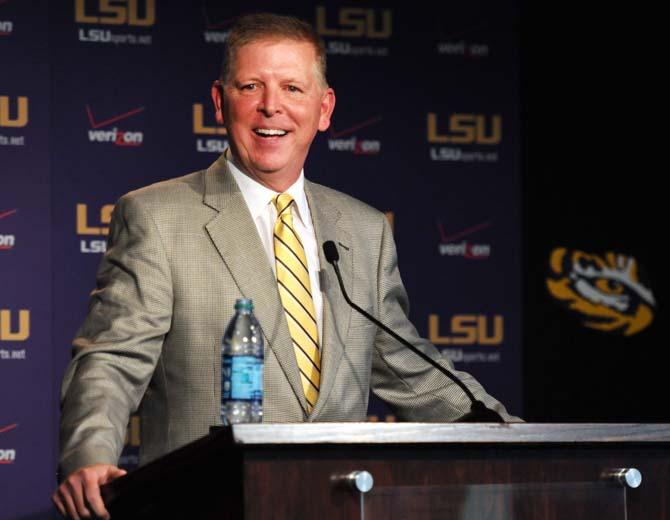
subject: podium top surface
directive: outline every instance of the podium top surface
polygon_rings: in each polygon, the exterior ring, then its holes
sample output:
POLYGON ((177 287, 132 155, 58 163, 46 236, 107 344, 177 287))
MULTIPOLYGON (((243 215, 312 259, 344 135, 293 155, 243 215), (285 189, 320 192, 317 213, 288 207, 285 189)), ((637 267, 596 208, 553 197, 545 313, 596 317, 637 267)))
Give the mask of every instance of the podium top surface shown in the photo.
POLYGON ((517 444, 542 443, 570 444, 577 443, 670 443, 670 424, 542 423, 512 423, 506 424, 468 423, 330 423, 266 424, 238 424, 231 427, 232 443, 246 445, 258 445, 361 444, 469 444, 494 443, 517 444))

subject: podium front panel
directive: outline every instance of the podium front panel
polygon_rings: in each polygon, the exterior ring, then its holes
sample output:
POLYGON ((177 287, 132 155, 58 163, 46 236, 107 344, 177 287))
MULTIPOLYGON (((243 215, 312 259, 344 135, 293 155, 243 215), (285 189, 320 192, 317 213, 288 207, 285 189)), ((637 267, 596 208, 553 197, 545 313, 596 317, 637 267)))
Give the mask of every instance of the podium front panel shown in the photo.
POLYGON ((591 520, 595 518, 606 518, 610 520, 626 520, 626 488, 603 482, 563 482, 551 484, 544 483, 435 486, 403 486, 377 487, 352 499, 359 500, 361 511, 360 520, 403 520, 407 519, 440 520, 523 520, 546 518, 546 512, 551 511, 551 520, 591 520))

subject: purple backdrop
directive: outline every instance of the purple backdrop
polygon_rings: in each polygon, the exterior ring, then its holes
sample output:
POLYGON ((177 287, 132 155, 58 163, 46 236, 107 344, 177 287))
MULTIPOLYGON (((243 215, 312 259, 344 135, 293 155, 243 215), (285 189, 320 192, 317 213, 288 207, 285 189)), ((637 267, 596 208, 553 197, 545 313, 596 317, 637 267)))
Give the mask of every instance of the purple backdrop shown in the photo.
MULTIPOLYGON (((137 187, 208 166, 226 145, 226 135, 215 126, 208 91, 218 71, 229 21, 241 11, 218 2, 117 1, 108 13, 100 0, 73 0, 67 3, 30 0, 0 0, 0 267, 0 500, 3 517, 48 516, 49 494, 55 483, 58 389, 76 328, 81 323, 105 241, 110 209, 120 195, 137 187)), ((339 96, 331 130, 317 137, 305 171, 309 178, 349 193, 391 214, 398 246, 400 266, 412 303, 411 317, 421 333, 429 337, 462 368, 475 374, 514 413, 521 414, 520 343, 519 124, 515 3, 469 2, 421 11, 408 7, 391 9, 370 1, 365 6, 325 2, 289 11, 314 23, 326 40, 329 56, 329 80, 339 96)), ((136 463, 138 423, 133 421, 122 463, 130 468, 136 463)), ((369 412, 379 420, 392 420, 376 401, 369 412)), ((254 2, 243 9, 277 9, 271 3, 254 2)))

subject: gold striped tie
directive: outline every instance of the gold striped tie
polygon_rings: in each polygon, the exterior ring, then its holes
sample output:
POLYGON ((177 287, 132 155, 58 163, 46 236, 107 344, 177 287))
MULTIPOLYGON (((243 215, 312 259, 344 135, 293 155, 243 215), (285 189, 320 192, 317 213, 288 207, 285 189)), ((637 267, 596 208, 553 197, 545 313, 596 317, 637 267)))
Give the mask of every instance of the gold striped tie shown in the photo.
POLYGON ((291 195, 284 193, 276 196, 273 200, 278 215, 274 228, 274 250, 276 262, 276 271, 280 297, 285 311, 299 369, 304 393, 310 414, 317 400, 320 386, 320 371, 321 367, 316 316, 312 295, 308 268, 304 248, 295 230, 290 206, 294 201, 291 195))

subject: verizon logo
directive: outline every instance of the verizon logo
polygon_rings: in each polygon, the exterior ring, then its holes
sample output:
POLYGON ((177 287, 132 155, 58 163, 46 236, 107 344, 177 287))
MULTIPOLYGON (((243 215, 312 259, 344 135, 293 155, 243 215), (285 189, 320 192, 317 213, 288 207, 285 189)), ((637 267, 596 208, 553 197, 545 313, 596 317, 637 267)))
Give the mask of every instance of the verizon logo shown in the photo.
POLYGON ((145 107, 140 107, 97 122, 90 107, 87 104, 86 109, 88 118, 91 129, 88 130, 88 138, 90 142, 99 143, 110 143, 116 146, 131 147, 137 147, 142 145, 144 140, 144 134, 140 131, 134 131, 121 129, 115 126, 114 127, 102 130, 102 128, 117 122, 125 120, 143 111, 145 107))
POLYGON ((203 33, 204 39, 206 43, 220 44, 225 43, 228 37, 229 33, 228 29, 234 20, 229 18, 227 19, 215 21, 210 18, 208 11, 205 5, 203 5, 202 10, 205 23, 205 30, 203 33))
POLYGON ((13 22, 11 21, 0 21, 0 36, 8 36, 12 34, 13 30, 13 22))
POLYGON ((204 31, 203 35, 206 43, 210 43, 219 44, 225 43, 228 37, 228 32, 212 31, 204 31))
MULTIPOLYGON (((16 243, 16 239, 15 235, 11 234, 0 234, 0 250, 10 250, 14 248, 16 243)), ((14 210, 0 211, 0 220, 15 214, 17 211, 17 209, 12 209, 14 210)))
POLYGON ((353 134, 362 129, 380 122, 383 118, 380 116, 376 116, 346 129, 337 131, 331 126, 330 135, 328 141, 328 147, 330 151, 343 152, 350 152, 359 155, 373 155, 381 153, 381 141, 370 139, 362 139, 353 134), (352 137, 342 138, 345 136, 350 136, 352 137))
POLYGON ((117 146, 140 146, 143 142, 143 133, 139 131, 125 131, 114 128, 110 130, 88 130, 89 142, 106 143, 112 143, 117 146))
POLYGON ((10 464, 14 462, 16 458, 16 450, 12 449, 0 449, 0 464, 10 464))
MULTIPOLYGON (((0 449, 0 464, 11 464, 15 461, 16 457, 16 449, 0 449)), ((14 429, 19 425, 14 423, 0 428, 0 433, 4 433, 14 429)))
POLYGON ((465 239, 469 235, 491 227, 492 222, 485 222, 457 232, 447 236, 442 223, 438 221, 438 228, 441 239, 439 246, 439 252, 441 256, 456 257, 463 257, 469 260, 482 260, 490 257, 492 250, 492 246, 487 243, 474 243, 465 239))

